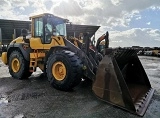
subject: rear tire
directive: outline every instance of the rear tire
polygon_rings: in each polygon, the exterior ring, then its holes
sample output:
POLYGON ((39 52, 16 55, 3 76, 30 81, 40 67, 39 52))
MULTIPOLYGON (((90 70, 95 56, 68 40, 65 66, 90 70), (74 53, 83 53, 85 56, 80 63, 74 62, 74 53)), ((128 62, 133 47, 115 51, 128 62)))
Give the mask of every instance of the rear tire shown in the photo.
POLYGON ((31 76, 32 72, 29 72, 29 62, 25 60, 21 53, 18 51, 15 51, 11 52, 11 53, 9 57, 9 65, 8 69, 9 67, 9 72, 13 78, 18 79, 25 79, 31 76))
POLYGON ((59 90, 67 91, 72 89, 72 88, 76 86, 81 82, 82 72, 82 62, 76 54, 70 51, 64 50, 60 50, 62 51, 57 51, 50 55, 47 62, 47 68, 46 70, 48 79, 53 87, 59 90), (54 64, 59 64, 63 67, 63 71, 65 75, 65 76, 61 78, 61 75, 58 79, 58 74, 56 75, 55 73, 58 71, 54 71, 56 70, 52 68, 56 65, 54 64))

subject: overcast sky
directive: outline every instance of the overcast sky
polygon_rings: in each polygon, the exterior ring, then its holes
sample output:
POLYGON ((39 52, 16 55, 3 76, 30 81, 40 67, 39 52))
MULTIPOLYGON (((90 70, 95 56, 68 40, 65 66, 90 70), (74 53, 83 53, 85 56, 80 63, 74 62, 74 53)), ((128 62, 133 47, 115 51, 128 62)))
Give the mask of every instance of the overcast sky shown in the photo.
POLYGON ((122 47, 135 45, 142 46, 148 46, 153 47, 157 46, 160 47, 160 0, 0 0, 0 19, 12 19, 25 20, 29 20, 28 17, 36 14, 40 14, 46 12, 54 14, 68 19, 73 23, 91 25, 97 25, 102 27, 97 31, 96 38, 103 34, 108 30, 110 34, 110 46, 122 46, 122 47))

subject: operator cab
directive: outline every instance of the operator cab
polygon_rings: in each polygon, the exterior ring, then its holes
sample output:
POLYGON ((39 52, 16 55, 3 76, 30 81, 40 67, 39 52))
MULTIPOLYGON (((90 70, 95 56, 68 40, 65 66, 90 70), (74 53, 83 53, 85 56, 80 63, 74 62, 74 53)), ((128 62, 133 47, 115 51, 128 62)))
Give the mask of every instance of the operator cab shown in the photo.
POLYGON ((32 37, 40 37, 42 41, 43 44, 47 44, 51 42, 51 36, 66 36, 66 24, 68 21, 69 20, 65 19, 52 15, 52 14, 45 13, 43 14, 31 17, 30 18, 32 21, 32 37))

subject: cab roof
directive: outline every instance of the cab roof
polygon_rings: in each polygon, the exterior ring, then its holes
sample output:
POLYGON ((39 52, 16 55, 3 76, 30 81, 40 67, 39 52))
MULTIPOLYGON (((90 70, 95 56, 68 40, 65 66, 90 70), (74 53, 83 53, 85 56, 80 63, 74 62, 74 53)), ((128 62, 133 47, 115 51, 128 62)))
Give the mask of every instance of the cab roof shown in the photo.
POLYGON ((29 21, 30 20, 34 18, 46 16, 49 16, 58 18, 66 20, 68 22, 70 21, 67 19, 62 18, 49 13, 42 13, 44 14, 40 14, 29 17, 29 21))

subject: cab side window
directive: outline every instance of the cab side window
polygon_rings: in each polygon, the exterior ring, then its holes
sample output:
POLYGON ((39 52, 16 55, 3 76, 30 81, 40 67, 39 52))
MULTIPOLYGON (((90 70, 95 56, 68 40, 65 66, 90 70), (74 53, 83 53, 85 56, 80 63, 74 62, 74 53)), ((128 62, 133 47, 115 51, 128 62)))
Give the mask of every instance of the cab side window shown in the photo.
POLYGON ((35 18, 34 21, 34 35, 35 37, 39 37, 43 36, 43 19, 41 18, 35 18))

